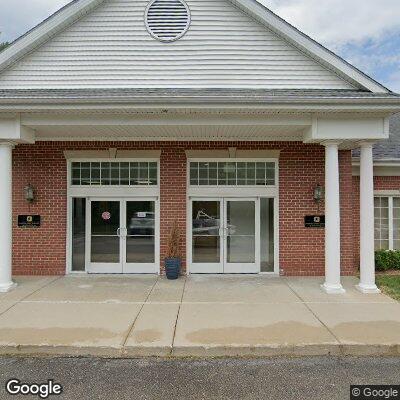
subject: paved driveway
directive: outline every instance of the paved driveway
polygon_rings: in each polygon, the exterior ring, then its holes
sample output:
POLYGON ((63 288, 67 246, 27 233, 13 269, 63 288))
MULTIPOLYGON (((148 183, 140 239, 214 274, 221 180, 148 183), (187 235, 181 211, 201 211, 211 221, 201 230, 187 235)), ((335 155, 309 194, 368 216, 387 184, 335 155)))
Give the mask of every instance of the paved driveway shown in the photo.
POLYGON ((273 278, 265 276, 192 276, 174 281, 154 276, 84 276, 59 277, 21 277, 16 279, 19 285, 14 291, 0 295, 0 353, 44 353, 116 356, 160 355, 193 356, 303 354, 400 354, 400 303, 384 295, 360 294, 354 287, 356 278, 344 278, 345 295, 328 295, 320 290, 321 278, 273 278))

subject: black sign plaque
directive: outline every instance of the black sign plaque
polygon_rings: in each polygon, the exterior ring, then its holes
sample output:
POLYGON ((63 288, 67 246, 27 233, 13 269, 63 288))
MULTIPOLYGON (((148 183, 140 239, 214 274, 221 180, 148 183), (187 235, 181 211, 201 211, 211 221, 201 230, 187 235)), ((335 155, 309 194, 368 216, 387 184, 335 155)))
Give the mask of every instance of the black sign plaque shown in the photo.
POLYGON ((308 228, 325 228, 325 216, 323 215, 321 216, 305 216, 305 227, 308 228))
POLYGON ((40 227, 41 223, 41 219, 40 215, 18 215, 18 227, 29 227, 27 228, 36 227, 40 227))

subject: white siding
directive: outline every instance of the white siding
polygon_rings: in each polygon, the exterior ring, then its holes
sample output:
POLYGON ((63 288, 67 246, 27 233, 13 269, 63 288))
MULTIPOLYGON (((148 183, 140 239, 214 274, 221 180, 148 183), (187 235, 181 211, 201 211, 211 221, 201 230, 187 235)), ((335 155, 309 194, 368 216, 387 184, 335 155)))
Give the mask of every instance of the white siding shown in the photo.
POLYGON ((150 36, 146 30, 143 17, 148 1, 144 0, 107 0, 104 4, 0 75, 0 88, 69 88, 162 87, 265 88, 285 88, 352 89, 351 85, 306 56, 236 8, 227 0, 187 0, 192 16, 192 22, 188 33, 178 41, 170 43, 161 43, 150 36))

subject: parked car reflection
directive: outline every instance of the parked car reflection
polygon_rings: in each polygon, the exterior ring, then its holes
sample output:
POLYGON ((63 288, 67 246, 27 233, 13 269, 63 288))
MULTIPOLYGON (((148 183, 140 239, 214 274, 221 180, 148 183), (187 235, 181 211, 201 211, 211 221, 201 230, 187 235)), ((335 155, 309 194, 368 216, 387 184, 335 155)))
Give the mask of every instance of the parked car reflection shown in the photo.
POLYGON ((155 213, 146 211, 147 212, 135 212, 133 217, 130 220, 128 228, 128 235, 153 235, 154 233, 155 217, 155 213))
MULTIPOLYGON (((200 209, 197 213, 196 217, 193 221, 192 227, 193 235, 204 235, 219 236, 220 223, 220 219, 216 217, 208 215, 204 210, 205 209, 200 209)), ((234 234, 237 228, 233 225, 229 224, 227 226, 228 230, 228 234, 234 234)))

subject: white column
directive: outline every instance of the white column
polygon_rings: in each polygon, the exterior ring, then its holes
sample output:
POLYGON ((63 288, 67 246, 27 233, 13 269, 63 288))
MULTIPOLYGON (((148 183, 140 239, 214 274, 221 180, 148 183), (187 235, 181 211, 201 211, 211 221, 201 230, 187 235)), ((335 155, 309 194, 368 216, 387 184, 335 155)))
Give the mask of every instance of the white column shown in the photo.
POLYGON ((12 196, 12 153, 13 143, 8 143, 0 142, 0 214, 1 218, 0 229, 0 292, 6 292, 15 286, 12 280, 12 196))
POLYGON ((373 144, 369 142, 361 142, 360 167, 360 283, 355 287, 363 293, 378 293, 380 292, 375 283, 375 269, 374 246, 374 199, 373 176, 373 144))
POLYGON ((345 292, 341 284, 340 273, 341 275, 340 264, 340 207, 339 184, 339 177, 338 142, 326 142, 322 144, 325 146, 325 216, 326 220, 325 235, 325 282, 322 286, 322 289, 329 294, 337 294, 345 292))

